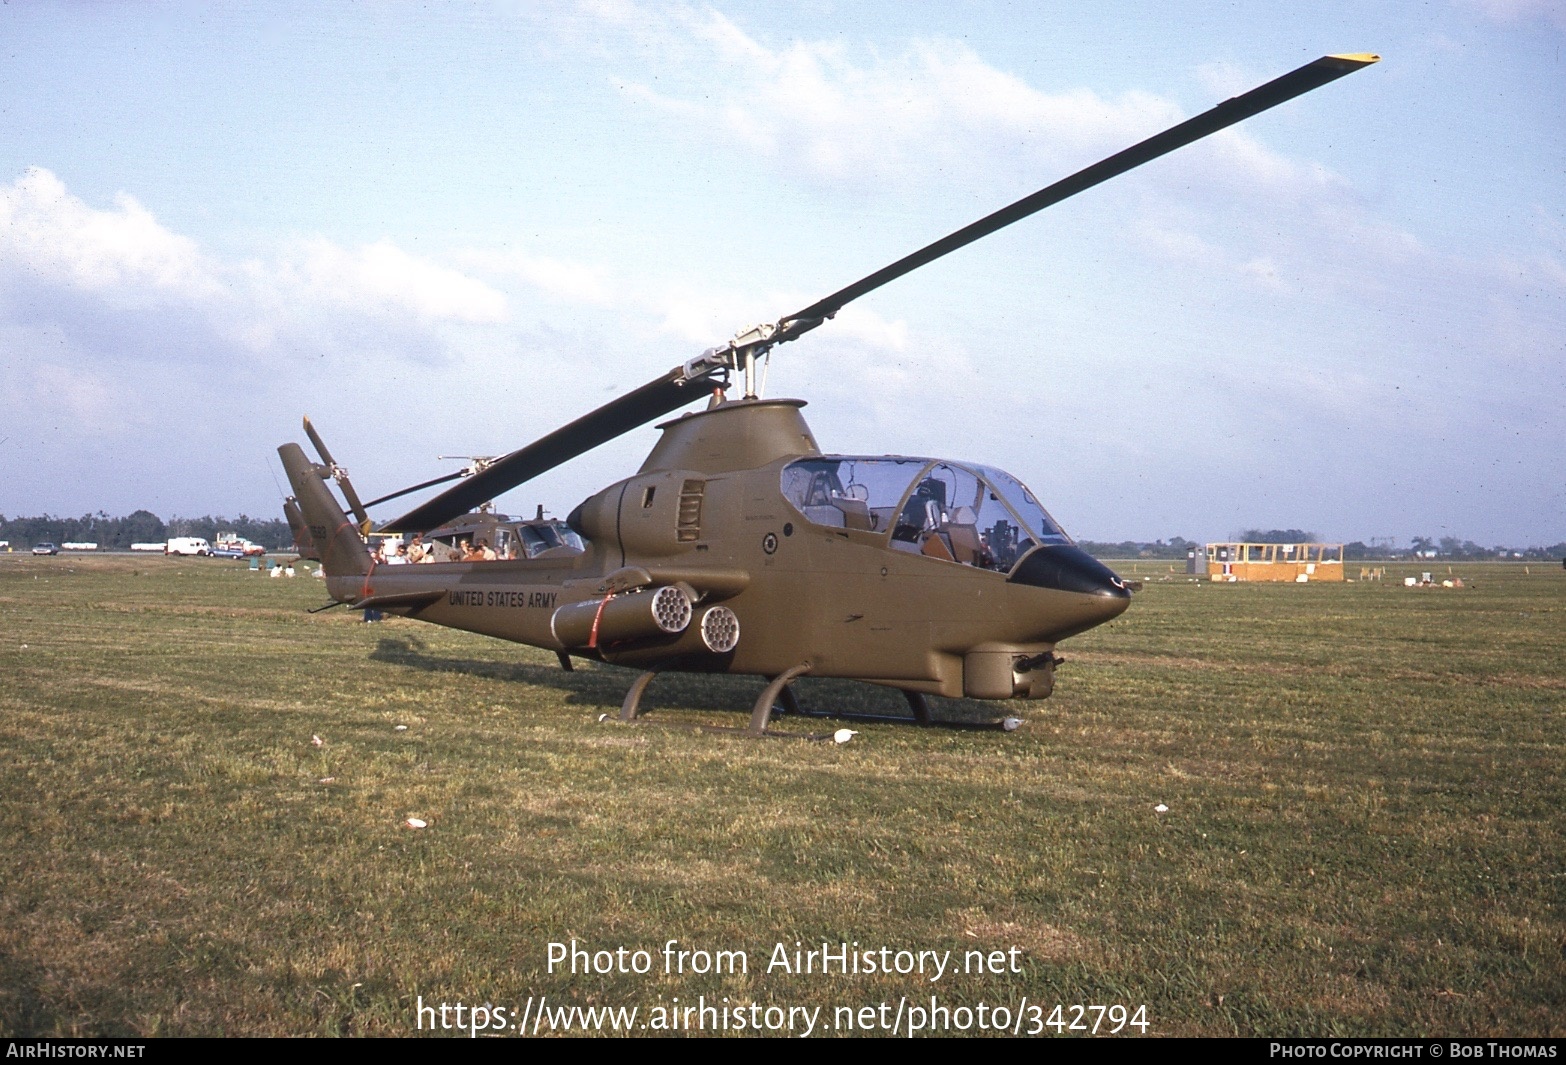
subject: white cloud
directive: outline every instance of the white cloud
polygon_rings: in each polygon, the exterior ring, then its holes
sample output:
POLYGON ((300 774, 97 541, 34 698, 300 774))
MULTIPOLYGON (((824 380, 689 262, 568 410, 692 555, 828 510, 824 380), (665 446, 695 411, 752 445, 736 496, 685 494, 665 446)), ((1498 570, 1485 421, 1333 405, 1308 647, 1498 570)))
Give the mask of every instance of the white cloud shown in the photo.
POLYGON ((942 168, 1020 154, 1035 159, 1092 161, 1091 153, 1116 149, 1178 119, 1178 110, 1170 102, 1143 92, 1129 92, 1111 100, 1084 88, 1047 94, 988 64, 965 45, 951 41, 919 41, 894 57, 871 54, 859 60, 840 42, 797 41, 771 52, 720 13, 687 14, 667 32, 683 24, 693 44, 706 44, 710 53, 692 68, 713 75, 705 79, 659 79, 670 88, 657 90, 631 77, 622 80, 628 94, 663 107, 670 116, 724 133, 760 152, 824 178, 883 184, 942 168))
POLYGON ((30 374, 33 400, 47 408, 56 408, 68 414, 75 424, 92 426, 99 431, 115 431, 123 427, 123 421, 129 413, 121 403, 115 385, 105 380, 101 374, 82 364, 66 366, 45 364, 33 368, 30 374))
POLYGON ((1508 25, 1534 21, 1544 21, 1554 24, 1557 28, 1566 29, 1566 4, 1559 0, 1454 0, 1457 6, 1469 8, 1494 21, 1508 25))
MULTIPOLYGON (((760 296, 733 291, 699 290, 670 283, 651 298, 637 301, 642 308, 661 319, 660 329, 704 350, 756 325, 774 323, 782 309, 807 306, 813 301, 797 292, 773 291, 760 296)), ((821 327, 823 333, 810 335, 817 343, 824 335, 886 354, 903 353, 909 346, 907 323, 900 320, 889 320, 864 307, 850 306, 840 311, 832 321, 821 327)), ((808 342, 797 347, 789 344, 790 357, 799 358, 812 344, 808 342)))
POLYGON ((424 319, 469 322, 497 322, 505 319, 505 297, 484 283, 456 271, 406 253, 387 240, 349 250, 317 237, 304 243, 296 260, 282 264, 289 282, 299 290, 298 294, 320 302, 372 313, 411 312, 424 319))
POLYGON ((179 298, 204 299, 219 293, 222 288, 194 242, 167 230, 131 196, 119 192, 112 210, 96 210, 68 192, 62 182, 48 170, 32 167, 0 192, 0 259, 9 269, 24 271, 45 282, 56 282, 119 299, 179 298))
MULTIPOLYGON (((952 193, 993 209, 1021 191, 1064 176, 1185 119, 1186 111, 1171 98, 1137 90, 1108 95, 1083 87, 1044 91, 986 61, 963 42, 919 39, 892 53, 855 49, 838 41, 795 39, 773 48, 763 44, 723 14, 711 11, 649 8, 631 26, 642 46, 633 53, 653 65, 619 81, 633 99, 656 106, 669 122, 763 157, 785 174, 828 185, 836 196, 851 187, 880 196, 952 193)), ((1231 127, 1152 166, 1131 188, 1135 213, 1118 223, 1158 233, 1155 251, 1221 263, 1227 276, 1249 287, 1259 282, 1276 293, 1285 277, 1316 273, 1331 283, 1331 269, 1312 270, 1310 264, 1326 255, 1318 237, 1328 231, 1339 245, 1360 239, 1359 229, 1376 230, 1357 193, 1344 178, 1317 162, 1290 158, 1241 129, 1231 127)), ((1194 72, 1214 101, 1253 87, 1265 78, 1229 65, 1209 65, 1194 72)), ((673 331, 711 336, 685 308, 668 322, 673 331)))
POLYGON ((485 251, 462 252, 456 257, 462 264, 486 272, 517 278, 541 292, 566 302, 602 306, 611 305, 615 299, 615 287, 602 269, 592 265, 518 251, 499 252, 485 251))
MULTIPOLYGON (((410 313, 427 320, 492 323, 505 317, 505 296, 484 283, 438 263, 409 254, 387 240, 348 249, 321 238, 306 239, 270 260, 228 265, 202 253, 195 241, 167 229, 128 193, 116 194, 113 209, 96 209, 70 193, 57 175, 34 167, 0 190, 0 261, 21 277, 92 293, 117 304, 180 301, 196 305, 224 296, 241 311, 302 302, 375 314, 410 313)), ((568 272, 563 264, 539 265, 531 275, 542 286, 568 272)))
POLYGON ((835 331, 848 340, 852 340, 873 348, 896 353, 905 352, 909 349, 907 324, 902 320, 890 321, 864 308, 849 306, 840 311, 834 321, 835 331))
MULTIPOLYGON (((747 147, 783 168, 840 186, 851 183, 881 189, 939 179, 971 187, 976 180, 1011 189, 1063 176, 1189 117, 1168 97, 1135 89, 1108 96, 1084 87, 1044 91, 989 63, 961 41, 913 40, 898 53, 857 52, 839 41, 797 40, 770 50, 721 13, 680 8, 666 19, 646 10, 633 31, 647 44, 636 54, 668 57, 652 73, 658 84, 628 75, 618 81, 629 97, 658 107, 673 121, 747 147)), ((1238 128, 1220 132, 1198 153, 1182 153, 1180 169, 1161 171, 1177 187, 1244 189, 1247 195, 1298 202, 1344 197, 1348 184, 1320 164, 1292 161, 1238 128)), ((1211 64, 1194 72, 1215 102, 1266 80, 1228 64, 1211 64)))
MULTIPOLYGON (((610 269, 532 253, 459 250, 439 259, 412 254, 391 239, 349 247, 318 237, 283 243, 243 259, 210 254, 122 195, 110 209, 85 204, 52 175, 34 170, 6 192, 0 246, 0 362, 19 368, 0 379, 0 422, 20 445, 57 455, 73 477, 121 480, 128 505, 147 505, 137 484, 176 479, 167 466, 170 433, 194 456, 179 493, 222 499, 230 479, 224 456, 238 455, 249 481, 304 408, 314 413, 377 490, 408 482, 410 462, 427 462, 422 451, 354 452, 369 426, 382 429, 387 413, 441 426, 429 451, 511 448, 610 397, 581 376, 588 367, 627 388, 731 334, 736 325, 809 300, 709 293, 672 275, 630 280, 610 269), (513 313, 513 304, 533 312, 538 300, 573 303, 584 312, 555 327, 547 315, 513 313), (671 354, 668 331, 691 341, 671 354)), ((853 333, 896 344, 901 326, 859 315, 853 333)), ((35 493, 55 490, 12 478, 12 490, 35 493)))
POLYGON ((1262 198, 1279 207, 1316 204, 1325 205, 1341 202, 1352 197, 1352 190, 1345 180, 1320 163, 1291 160, 1238 129, 1230 128, 1213 135, 1204 147, 1211 153, 1211 161, 1202 160, 1203 180, 1210 185, 1221 184, 1232 190, 1243 190, 1248 197, 1262 198))
MULTIPOLYGON (((118 193, 111 208, 93 207, 71 193, 55 174, 33 167, 0 192, 0 295, 22 300, 28 322, 52 322, 86 351, 109 344, 100 354, 118 358, 140 353, 160 358, 211 357, 201 349, 220 337, 253 355, 268 352, 284 335, 314 347, 359 318, 400 324, 412 334, 423 334, 442 325, 494 324, 506 319, 506 296, 484 282, 429 259, 410 254, 388 240, 346 248, 319 237, 284 246, 269 257, 229 263, 203 252, 193 239, 169 230, 131 195, 118 193)), ((535 268, 533 278, 546 287, 571 276, 568 263, 535 268)))

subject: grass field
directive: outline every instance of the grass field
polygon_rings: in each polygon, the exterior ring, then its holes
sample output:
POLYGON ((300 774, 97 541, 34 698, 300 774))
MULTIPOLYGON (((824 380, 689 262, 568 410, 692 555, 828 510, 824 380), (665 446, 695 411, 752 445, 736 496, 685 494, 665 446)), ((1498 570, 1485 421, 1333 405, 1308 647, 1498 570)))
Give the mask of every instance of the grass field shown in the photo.
MULTIPOLYGON (((316 580, 265 580, 234 564, 197 559, 0 557, 0 1035, 410 1034, 417 1002, 639 1006, 709 1001, 823 1008, 818 1033, 839 1008, 939 999, 945 1005, 1145 1004, 1148 1034, 1563 1035, 1566 1018, 1566 575, 1558 565, 1463 564, 1464 589, 1404 589, 1394 565, 1386 582, 1273 586, 1193 584, 1161 562, 1135 564, 1146 586, 1120 621, 1067 642, 1054 698, 1035 704, 937 704, 937 714, 1026 717, 1014 734, 868 725, 845 747, 608 722, 634 674, 605 666, 563 673, 549 654, 401 619, 367 626, 343 610, 305 614, 325 598, 316 580), (922 950, 1019 950, 1021 973, 890 976, 764 972, 775 943, 922 950), (545 945, 574 938, 589 949, 646 948, 656 962, 649 975, 547 973, 545 945), (669 938, 692 950, 746 950, 748 974, 663 975, 661 949, 669 938)), ((652 689, 653 721, 742 725, 759 680, 662 678, 652 689)), ((807 708, 901 710, 895 693, 807 680, 799 689, 807 708)), ((835 726, 784 718, 778 727, 802 733, 835 726)))

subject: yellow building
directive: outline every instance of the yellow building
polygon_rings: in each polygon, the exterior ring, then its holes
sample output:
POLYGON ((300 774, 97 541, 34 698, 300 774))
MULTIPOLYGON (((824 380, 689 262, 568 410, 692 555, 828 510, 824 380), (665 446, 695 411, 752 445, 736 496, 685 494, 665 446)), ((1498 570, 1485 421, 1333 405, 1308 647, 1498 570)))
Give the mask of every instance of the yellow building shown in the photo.
POLYGON ((1316 543, 1210 543, 1205 545, 1207 575, 1214 581, 1284 581, 1302 583, 1313 581, 1341 581, 1345 579, 1342 544, 1316 543))

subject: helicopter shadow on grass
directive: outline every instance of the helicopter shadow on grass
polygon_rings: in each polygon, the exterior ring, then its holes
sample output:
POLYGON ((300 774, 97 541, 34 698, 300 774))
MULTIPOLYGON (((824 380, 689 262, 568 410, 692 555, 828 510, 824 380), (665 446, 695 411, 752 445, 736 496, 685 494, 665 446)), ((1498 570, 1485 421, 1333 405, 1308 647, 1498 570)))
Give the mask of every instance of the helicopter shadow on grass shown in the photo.
MULTIPOLYGON (((369 657, 373 661, 435 673, 455 673, 509 683, 547 686, 564 693, 568 704, 617 713, 639 670, 577 659, 569 672, 552 665, 433 654, 423 640, 411 635, 381 637, 369 657)), ((736 711, 748 714, 765 683, 760 677, 670 672, 657 677, 642 700, 643 712, 670 711, 736 711)), ((914 723, 901 692, 880 686, 832 678, 802 678, 791 685, 803 709, 810 714, 878 715, 914 723)), ((966 699, 930 699, 937 721, 984 722, 996 719, 998 707, 966 699)))

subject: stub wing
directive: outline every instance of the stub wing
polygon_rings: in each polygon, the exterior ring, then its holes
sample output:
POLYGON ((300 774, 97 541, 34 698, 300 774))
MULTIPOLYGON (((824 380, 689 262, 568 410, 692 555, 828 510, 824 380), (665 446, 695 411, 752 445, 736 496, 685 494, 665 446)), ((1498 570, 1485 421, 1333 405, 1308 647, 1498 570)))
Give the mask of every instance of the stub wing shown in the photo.
POLYGON ((416 613, 438 601, 447 593, 442 589, 435 589, 411 592, 370 595, 351 604, 352 609, 389 609, 404 608, 416 613))

